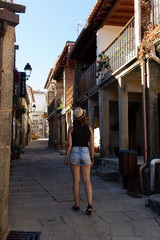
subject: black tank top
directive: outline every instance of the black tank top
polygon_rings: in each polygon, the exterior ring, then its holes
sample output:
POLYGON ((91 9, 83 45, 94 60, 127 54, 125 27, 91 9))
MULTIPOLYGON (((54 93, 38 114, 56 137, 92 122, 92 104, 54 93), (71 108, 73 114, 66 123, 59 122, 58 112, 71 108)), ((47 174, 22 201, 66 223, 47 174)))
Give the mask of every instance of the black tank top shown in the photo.
POLYGON ((90 133, 91 135, 89 128, 89 126, 84 126, 82 127, 78 126, 74 126, 74 129, 72 133, 72 146, 77 146, 88 147, 88 143, 90 139, 90 133))

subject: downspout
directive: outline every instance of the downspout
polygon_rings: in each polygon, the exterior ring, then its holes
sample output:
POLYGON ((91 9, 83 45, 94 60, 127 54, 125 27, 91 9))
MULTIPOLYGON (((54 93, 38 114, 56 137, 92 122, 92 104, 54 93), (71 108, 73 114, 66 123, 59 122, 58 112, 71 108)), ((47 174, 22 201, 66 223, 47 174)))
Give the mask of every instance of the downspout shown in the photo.
POLYGON ((144 60, 142 63, 142 93, 142 99, 143 115, 143 122, 144 138, 144 164, 140 166, 139 175, 140 173, 140 181, 141 191, 143 195, 144 193, 144 188, 143 175, 143 171, 144 169, 147 165, 147 150, 148 152, 147 145, 147 127, 146 110, 146 65, 144 60))
MULTIPOLYGON (((141 73, 142 91, 142 102, 143 120, 143 125, 144 131, 143 135, 144 139, 144 164, 140 166, 139 172, 140 178, 140 183, 141 191, 144 195, 144 191, 143 174, 143 170, 147 165, 147 132, 146 107, 146 64, 144 60, 141 65, 141 73)), ((138 46, 140 45, 141 41, 141 1, 134 0, 135 14, 135 30, 137 54, 138 54, 138 46)))

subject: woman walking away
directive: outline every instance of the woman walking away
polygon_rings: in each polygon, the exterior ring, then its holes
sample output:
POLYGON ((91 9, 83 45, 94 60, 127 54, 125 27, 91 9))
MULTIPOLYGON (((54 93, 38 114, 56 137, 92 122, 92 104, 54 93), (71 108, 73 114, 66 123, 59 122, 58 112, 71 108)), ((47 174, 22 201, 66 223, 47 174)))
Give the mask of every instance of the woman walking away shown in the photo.
POLYGON ((68 132, 68 136, 66 152, 64 164, 67 166, 68 164, 68 158, 69 156, 69 161, 71 168, 73 180, 73 193, 75 204, 72 208, 72 209, 76 211, 79 210, 79 194, 80 176, 80 172, 82 176, 82 180, 85 188, 86 196, 88 201, 88 205, 85 213, 90 216, 92 212, 92 187, 90 179, 90 175, 91 167, 94 163, 94 136, 92 128, 88 125, 88 118, 86 114, 86 110, 82 109, 79 107, 74 110, 73 115, 73 126, 69 127, 68 132), (90 142, 89 147, 88 146, 88 142, 90 142), (90 146, 90 151, 89 149, 90 146))

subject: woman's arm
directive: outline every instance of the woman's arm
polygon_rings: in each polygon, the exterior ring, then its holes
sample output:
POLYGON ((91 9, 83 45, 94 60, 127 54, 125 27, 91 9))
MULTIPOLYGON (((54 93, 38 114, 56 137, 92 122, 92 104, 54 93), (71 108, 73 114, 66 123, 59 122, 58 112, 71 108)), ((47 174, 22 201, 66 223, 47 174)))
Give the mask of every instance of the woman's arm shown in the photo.
POLYGON ((92 129, 89 125, 90 133, 91 133, 90 138, 90 152, 91 156, 92 166, 94 163, 94 134, 92 129))
POLYGON ((66 151, 64 164, 67 166, 68 162, 68 157, 72 147, 72 135, 71 135, 73 131, 73 127, 69 127, 68 132, 67 142, 66 151))

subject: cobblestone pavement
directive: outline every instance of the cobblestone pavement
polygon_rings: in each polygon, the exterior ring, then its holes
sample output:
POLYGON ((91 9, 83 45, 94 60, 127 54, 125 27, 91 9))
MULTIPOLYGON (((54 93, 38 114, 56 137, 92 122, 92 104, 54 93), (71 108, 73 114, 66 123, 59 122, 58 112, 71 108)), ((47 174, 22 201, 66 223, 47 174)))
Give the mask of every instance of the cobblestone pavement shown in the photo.
POLYGON ((34 231, 41 232, 40 240, 145 240, 160 240, 160 216, 149 208, 144 207, 147 197, 138 198, 130 197, 118 182, 107 182, 96 176, 91 176, 93 191, 93 202, 94 212, 90 217, 84 214, 87 204, 83 184, 80 187, 80 212, 74 212, 71 208, 73 204, 72 189, 72 180, 70 167, 65 167, 63 163, 65 156, 48 147, 48 142, 44 139, 32 141, 25 149, 25 153, 21 155, 20 159, 15 160, 11 168, 10 185, 9 208, 9 224, 10 230, 17 231, 34 231))

